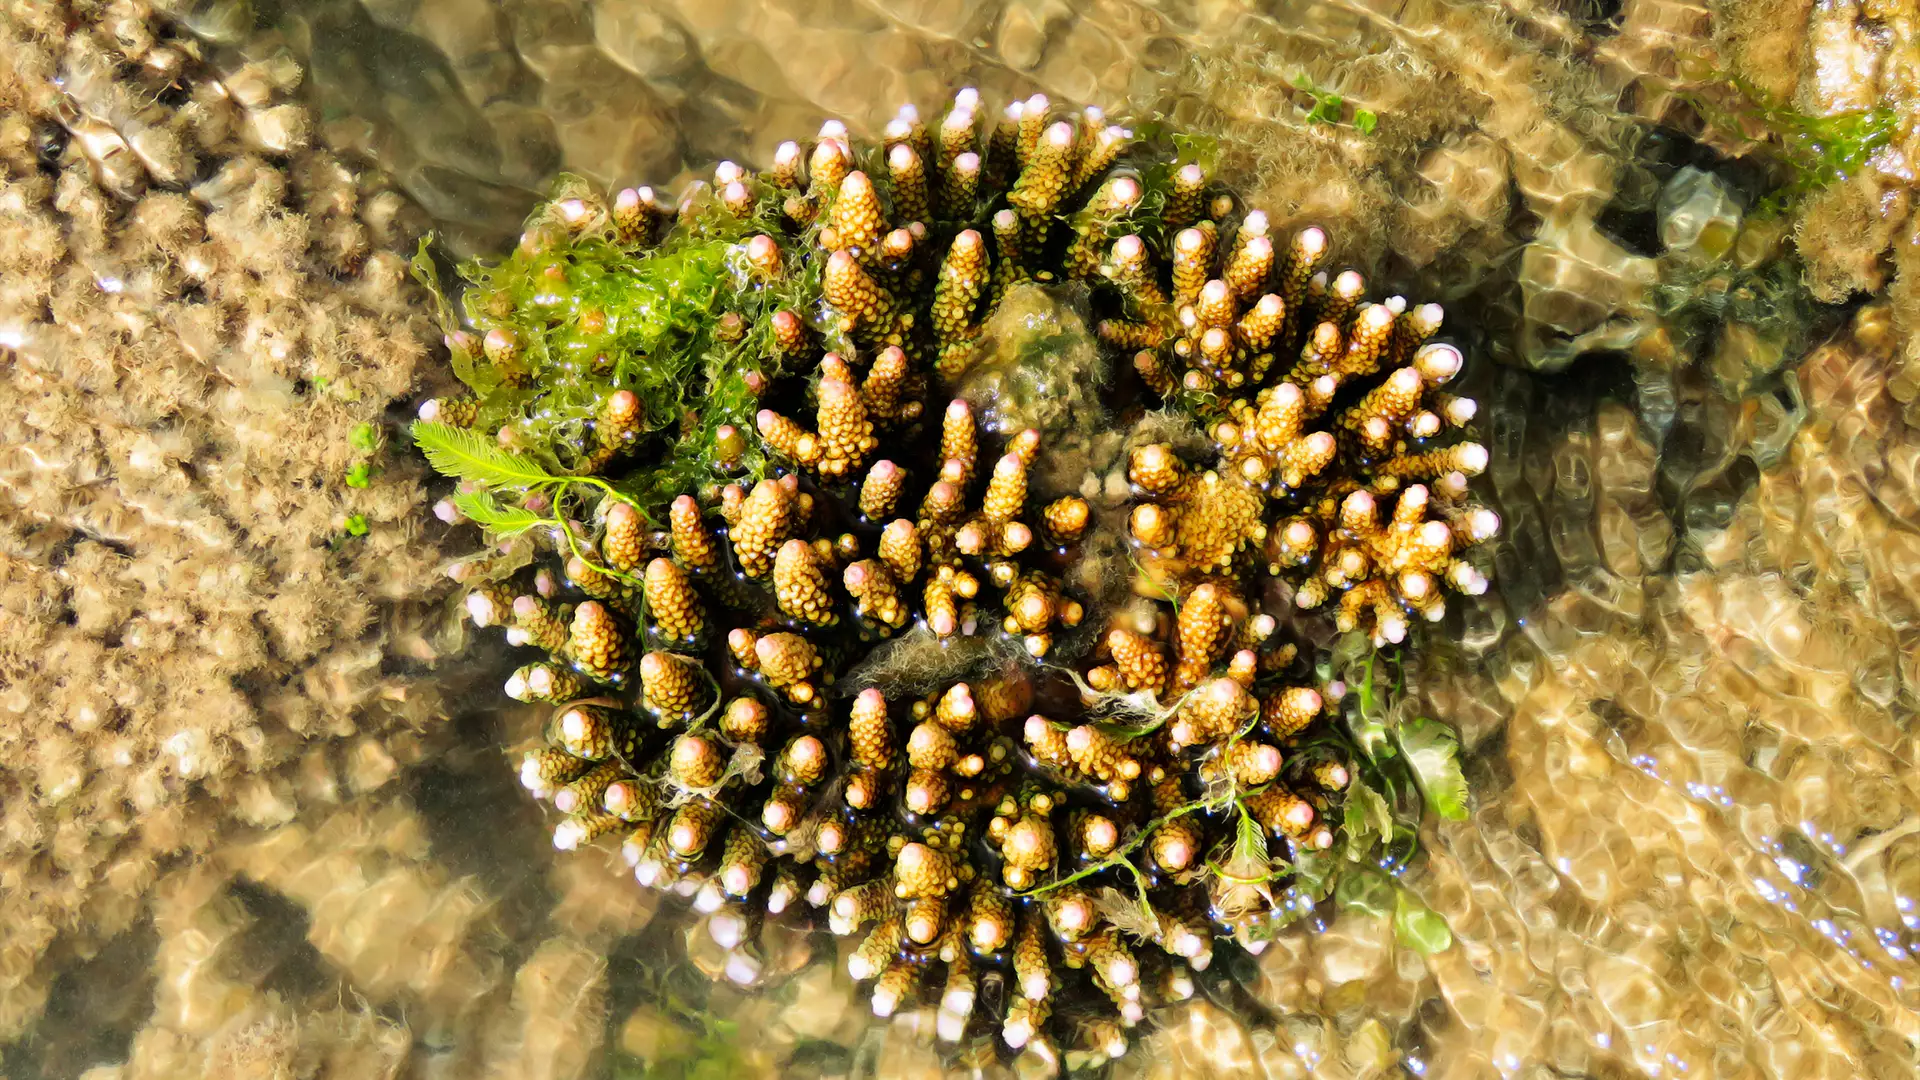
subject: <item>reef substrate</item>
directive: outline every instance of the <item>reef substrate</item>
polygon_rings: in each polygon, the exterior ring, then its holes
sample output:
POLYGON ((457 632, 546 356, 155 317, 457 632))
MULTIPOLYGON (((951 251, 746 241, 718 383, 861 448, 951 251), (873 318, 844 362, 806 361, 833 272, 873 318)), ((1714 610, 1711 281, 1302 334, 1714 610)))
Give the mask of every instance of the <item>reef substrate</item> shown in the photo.
POLYGON ((388 405, 447 379, 432 355, 436 336, 407 281, 407 254, 425 221, 397 190, 316 139, 311 114, 295 99, 305 71, 283 55, 217 50, 183 33, 144 4, 12 4, 0 16, 0 501, 0 748, 5 827, 0 829, 0 1067, 13 1075, 76 1075, 93 1060, 76 1026, 149 1025, 127 1075, 162 1075, 145 1048, 177 1045, 205 1076, 221 1024, 269 995, 209 995, 207 1008, 116 1016, 72 1004, 89 957, 121 957, 111 982, 138 988, 146 928, 186 952, 211 940, 174 871, 210 859, 234 837, 379 788, 444 745, 446 700, 424 668, 458 648, 465 633, 445 612, 451 591, 436 570, 446 553, 419 535, 414 513, 432 476, 384 435, 388 405))
MULTIPOLYGON (((524 786, 558 810, 557 847, 617 841, 641 883, 689 896, 739 984, 763 978, 756 942, 767 921, 818 920, 856 944, 845 960, 880 1014, 936 1000, 938 1037, 980 1054, 1001 1046, 1087 1063, 1119 1055, 1151 1006, 1188 997, 1221 946, 1257 951, 1341 883, 1400 867, 1423 804, 1465 813, 1451 735, 1437 723, 1377 724, 1371 683, 1350 694, 1326 642, 1343 632, 1346 658, 1445 617, 1445 593, 1487 589, 1469 555, 1500 523, 1469 491, 1488 453, 1468 436, 1476 405, 1448 391, 1464 365, 1435 305, 1368 299, 1362 275, 1326 266, 1327 235, 1311 226, 1284 238, 1166 139, 1137 136, 1093 109, 1062 115, 1036 96, 993 117, 965 90, 935 128, 906 107, 873 147, 830 122, 809 147, 788 142, 760 174, 726 162, 671 203, 647 188, 602 197, 573 182, 534 214, 518 247, 499 264, 466 266, 463 320, 443 310, 456 371, 473 393, 423 405, 415 440, 462 488, 439 511, 486 527, 490 547, 453 565, 474 621, 545 655, 512 673, 508 694, 553 705, 546 738, 520 765, 524 786), (1099 341, 1087 376, 1131 423, 1117 492, 1052 465, 1069 420, 1032 427, 1011 393, 978 395, 996 315, 1037 295, 1075 297, 1099 341)), ((1077 353, 1046 340, 1017 362, 1045 367, 1077 353)))

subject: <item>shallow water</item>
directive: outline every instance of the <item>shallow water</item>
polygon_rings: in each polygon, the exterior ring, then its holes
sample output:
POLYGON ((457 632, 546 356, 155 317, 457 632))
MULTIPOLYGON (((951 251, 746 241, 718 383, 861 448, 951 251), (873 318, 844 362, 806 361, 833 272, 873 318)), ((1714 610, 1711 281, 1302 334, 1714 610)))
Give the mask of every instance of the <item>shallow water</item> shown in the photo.
MULTIPOLYGON (((1226 174, 1277 220, 1324 222, 1348 258, 1388 287, 1448 303, 1450 327, 1469 346, 1495 459, 1488 475, 1507 525, 1496 559, 1497 597, 1431 637, 1399 707, 1447 720, 1470 748, 1471 820, 1428 825, 1410 886, 1449 921, 1456 945, 1429 960, 1396 945, 1386 916, 1330 915, 1230 970, 1244 990, 1171 1013, 1115 1076, 1893 1077, 1920 1074, 1920 787, 1913 775, 1920 627, 1920 357, 1886 295, 1823 306, 1804 287, 1777 225, 1741 212, 1780 178, 1673 118, 1647 80, 1714 25, 1751 46, 1753 9, 1533 4, 903 2, 316 0, 192 7, 190 25, 243 58, 294 55, 326 140, 376 163, 459 251, 499 250, 555 172, 675 187, 723 157, 756 164, 831 116, 872 133, 906 100, 928 109, 964 84, 995 101, 1036 91, 1146 117, 1158 112, 1224 138, 1226 174), (1733 266, 1704 257, 1701 220, 1742 229, 1733 266), (1330 123, 1307 118, 1328 91, 1343 97, 1330 123)), ((453 719, 397 750, 375 739, 335 756, 347 786, 285 821, 227 837, 195 866, 174 867, 139 915, 90 957, 59 957, 41 1018, 3 1059, 10 1075, 70 1075, 133 1058, 112 1076, 174 1075, 205 1037, 219 1076, 268 1076, 286 1059, 324 1076, 938 1076, 929 1014, 871 1022, 827 936, 786 940, 769 963, 792 974, 751 995, 719 982, 683 904, 639 890, 610 854, 555 858, 540 808, 520 792, 501 748, 534 735, 537 716, 493 704, 510 660, 485 645, 439 669, 453 719), (194 1016, 265 999, 244 1041, 219 1043, 194 1016), (175 1036, 175 1066, 152 1047, 175 1036)))

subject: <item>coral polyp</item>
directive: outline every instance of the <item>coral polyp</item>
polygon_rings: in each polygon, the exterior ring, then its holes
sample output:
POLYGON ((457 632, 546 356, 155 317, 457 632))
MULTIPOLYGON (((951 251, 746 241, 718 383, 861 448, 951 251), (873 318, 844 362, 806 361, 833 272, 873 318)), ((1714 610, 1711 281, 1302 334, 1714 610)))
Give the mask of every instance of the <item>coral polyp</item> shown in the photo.
POLYGON ((1360 275, 1324 267, 1329 238, 1313 226, 1282 238, 1195 163, 1088 110, 1061 116, 1038 96, 993 117, 965 90, 933 131, 907 108, 873 147, 830 122, 810 145, 784 144, 763 174, 726 162, 670 205, 645 188, 601 199, 574 182, 534 215, 520 245, 499 264, 467 269, 466 322, 448 341, 473 398, 428 403, 415 434, 436 465, 464 480, 452 506, 490 530, 491 548, 459 565, 475 620, 547 655, 512 674, 509 695, 552 704, 546 739, 520 765, 525 786, 560 812, 555 845, 618 842, 640 883, 689 896, 742 983, 759 978, 755 939, 767 919, 814 921, 856 941, 846 963, 880 1015, 931 1005, 940 1039, 1113 1056, 1154 1005, 1186 998, 1221 947, 1256 950, 1330 891, 1343 856, 1364 852, 1350 797, 1389 815, 1382 782, 1342 719, 1344 687, 1295 629, 1318 617, 1391 644, 1487 583, 1469 556, 1499 525, 1469 492, 1487 451, 1467 438, 1474 403, 1448 393, 1465 363, 1434 306, 1365 298, 1360 275), (1119 486, 1065 480, 1059 426, 1026 427, 1010 403, 967 391, 996 348, 995 316, 1040 293, 1082 307, 1117 378, 1098 388, 1125 438, 1119 486))

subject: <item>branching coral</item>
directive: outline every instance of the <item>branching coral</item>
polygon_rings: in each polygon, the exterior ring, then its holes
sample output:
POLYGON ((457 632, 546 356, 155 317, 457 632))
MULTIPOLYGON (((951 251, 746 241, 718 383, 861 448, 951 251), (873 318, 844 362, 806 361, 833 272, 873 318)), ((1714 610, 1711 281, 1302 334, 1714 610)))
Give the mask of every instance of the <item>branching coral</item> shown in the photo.
POLYGON ((1331 608, 1335 625, 1398 643, 1412 618, 1439 619, 1444 587, 1477 593, 1487 582, 1461 554, 1499 524, 1466 490, 1486 451, 1462 437, 1474 404, 1441 391, 1463 366, 1434 306, 1366 300, 1359 275, 1325 270, 1326 235, 1309 227, 1278 250, 1265 221, 1190 162, 1089 110, 1061 118, 1042 97, 1012 104, 991 127, 976 93, 963 90, 935 132, 908 108, 873 149, 830 122, 810 148, 787 143, 761 175, 726 162, 668 211, 643 191, 600 202, 575 185, 534 215, 522 244, 465 297, 478 334, 450 329, 456 362, 479 402, 432 401, 415 435, 436 465, 464 481, 453 506, 490 528, 499 546, 456 565, 475 619, 548 656, 513 673, 509 694, 554 704, 546 742, 524 756, 522 782, 565 814, 553 836, 562 849, 617 837, 640 882, 689 895, 740 983, 760 980, 759 927, 818 908, 836 934, 860 935, 847 963, 882 1016, 917 998, 937 1000, 943 1041, 995 1028, 1008 1046, 1065 1044, 1094 1057, 1118 1052, 1150 1003, 1187 997, 1223 935, 1252 950, 1326 894, 1355 754, 1338 714, 1341 691, 1287 640, 1261 579, 1291 580, 1298 609, 1331 608), (1100 340, 1131 355, 1141 388, 1208 424, 1214 459, 1189 463, 1172 443, 1144 441, 1132 452, 1130 506, 1106 521, 1081 494, 1046 489, 1040 431, 994 432, 963 398, 935 406, 932 387, 962 377, 979 358, 986 318, 1015 288, 1089 287, 1100 340), (1134 550, 1137 589, 1163 601, 1094 612, 1065 575, 1101 533, 1134 550), (627 439, 626 415, 701 348, 706 379, 689 381, 678 457, 627 439), (925 692, 841 680, 882 641, 968 659, 925 692), (640 338, 603 286, 619 279, 699 301, 640 338), (703 469, 738 479, 667 497, 703 469), (565 572, 529 569, 538 537, 565 572), (603 317, 606 331, 581 350, 567 343, 603 317))
POLYGON ((1467 501, 1468 480, 1487 466, 1486 448, 1456 436, 1477 412, 1473 401, 1440 391, 1459 373, 1464 359, 1454 345, 1427 341, 1440 328, 1441 309, 1431 304, 1409 310, 1402 298, 1363 302, 1364 280, 1352 270, 1331 277, 1316 269, 1327 243, 1318 228, 1298 233, 1284 262, 1276 261, 1263 214, 1244 215, 1228 254, 1215 259, 1212 221, 1176 233, 1170 259, 1171 297, 1159 290, 1137 235, 1115 242, 1116 277, 1139 320, 1103 322, 1101 336, 1118 345, 1170 339, 1171 346, 1138 352, 1134 363, 1146 384, 1164 394, 1192 397, 1195 410, 1210 417, 1218 456, 1203 472, 1182 462, 1171 447, 1157 444, 1134 450, 1128 475, 1141 496, 1129 524, 1135 541, 1169 561, 1158 571, 1178 577, 1229 569, 1244 550, 1260 544, 1271 571, 1298 577, 1298 606, 1315 609, 1335 598, 1341 630, 1370 626, 1376 644, 1403 641, 1410 613, 1435 621, 1444 615, 1443 583, 1470 594, 1485 591, 1485 576, 1453 554, 1493 536, 1498 517, 1467 501), (1299 355, 1281 378, 1275 357, 1299 355))

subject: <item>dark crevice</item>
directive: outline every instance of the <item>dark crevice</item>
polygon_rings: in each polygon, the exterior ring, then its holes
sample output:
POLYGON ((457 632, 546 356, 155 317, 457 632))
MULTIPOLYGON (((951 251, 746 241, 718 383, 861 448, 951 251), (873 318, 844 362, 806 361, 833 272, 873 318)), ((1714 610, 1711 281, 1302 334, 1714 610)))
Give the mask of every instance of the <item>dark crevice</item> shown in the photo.
POLYGON ((54 981, 41 1019, 31 1038, 0 1050, 0 1073, 9 1076, 72 1077, 96 1066, 117 1064, 127 1060, 134 1035, 153 1015, 155 985, 154 958, 160 940, 150 921, 144 919, 112 939, 91 956, 69 964, 54 981))
POLYGON ((339 973, 308 940, 310 920, 306 910, 280 893, 244 878, 235 880, 229 891, 253 919, 233 951, 234 963, 245 970, 236 973, 241 980, 280 994, 287 1002, 300 1002, 332 992, 342 981, 339 973))
MULTIPOLYGON (((546 860, 505 859, 502 853, 551 850, 550 828, 540 803, 526 798, 513 768, 505 761, 504 734, 496 708, 454 713, 454 742, 461 750, 404 774, 405 793, 423 818, 436 860, 456 875, 471 874, 486 880, 497 898, 496 921, 512 941, 525 943, 515 929, 535 925, 548 914, 557 899, 545 879, 546 860)), ((498 695, 497 683, 478 679, 474 684, 475 699, 498 695)), ((500 665, 474 664, 474 671, 504 671, 500 665)), ((516 965, 523 956, 514 954, 509 960, 516 965)))
POLYGON ((1598 39, 1609 38, 1619 33, 1623 18, 1624 0, 1574 0, 1569 6, 1569 15, 1574 18, 1591 38, 1598 39))
POLYGON ((52 569, 60 569, 71 556, 82 540, 90 538, 84 533, 75 529, 69 532, 56 543, 50 546, 44 555, 46 565, 52 569))
POLYGON ((1617 199, 1597 214, 1595 225, 1598 230, 1634 255, 1651 258, 1659 256, 1663 248, 1658 236, 1658 217, 1651 205, 1632 207, 1617 199))
POLYGON ((58 176, 62 170, 61 165, 70 137, 65 127, 50 121, 41 126, 36 133, 35 142, 36 161, 41 171, 50 176, 58 176))

